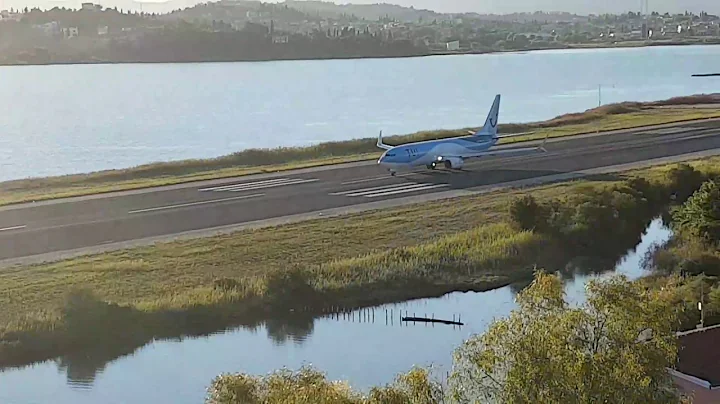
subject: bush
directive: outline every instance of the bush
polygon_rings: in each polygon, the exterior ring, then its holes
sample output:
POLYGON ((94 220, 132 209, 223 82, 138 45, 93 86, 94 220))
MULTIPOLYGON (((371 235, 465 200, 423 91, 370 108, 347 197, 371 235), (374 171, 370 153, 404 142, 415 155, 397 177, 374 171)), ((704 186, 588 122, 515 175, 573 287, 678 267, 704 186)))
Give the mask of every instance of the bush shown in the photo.
POLYGON ((563 238, 565 242, 577 248, 588 248, 598 253, 608 247, 613 250, 620 243, 624 245, 628 242, 627 238, 618 238, 618 236, 634 234, 642 230, 657 213, 657 209, 648 204, 643 192, 625 184, 620 184, 601 189, 591 188, 577 192, 573 196, 560 201, 554 201, 550 207, 550 226, 557 235, 563 238))
POLYGON ((209 389, 208 404, 404 404, 440 404, 443 399, 443 392, 437 384, 431 381, 427 370, 418 368, 406 374, 398 376, 394 384, 385 387, 373 388, 368 397, 352 391, 347 384, 329 381, 323 373, 309 367, 304 367, 297 372, 293 372, 286 369, 274 372, 264 378, 244 374, 222 375, 216 378, 209 389))
POLYGON ((538 202, 530 195, 521 196, 512 200, 509 207, 509 215, 515 226, 523 230, 532 230, 550 234, 560 239, 572 247, 579 248, 589 248, 596 252, 600 252, 606 247, 613 249, 628 242, 627 237, 618 239, 618 235, 634 234, 640 232, 654 216, 658 214, 667 201, 667 197, 663 198, 664 191, 662 186, 651 183, 643 179, 632 179, 621 183, 605 187, 591 186, 577 188, 567 197, 554 199, 544 204, 538 202))
POLYGON ((640 194, 646 200, 649 207, 655 209, 667 203, 668 199, 663 191, 662 187, 657 184, 650 183, 649 181, 641 177, 627 179, 624 184, 625 186, 634 190, 640 194))
POLYGON ((510 216, 515 225, 522 230, 533 230, 544 231, 547 227, 549 210, 545 207, 537 203, 534 197, 530 195, 525 195, 520 197, 516 197, 510 204, 509 210, 510 216))
POLYGON ((669 191, 670 194, 674 195, 674 199, 676 203, 683 203, 700 187, 706 179, 705 175, 688 164, 681 164, 670 170, 667 175, 669 191))
POLYGON ((717 243, 720 239, 720 188, 715 181, 707 181, 681 206, 673 211, 672 216, 674 228, 684 234, 699 238, 708 243, 717 243))
POLYGON ((292 306, 296 304, 300 301, 309 302, 313 301, 317 293, 315 289, 310 284, 309 276, 306 272, 296 268, 291 268, 286 270, 274 271, 267 275, 265 279, 266 287, 266 296, 269 300, 271 305, 281 307, 292 306))
POLYGON ((309 368, 304 368, 297 372, 292 372, 286 369, 275 372, 265 377, 255 377, 243 374, 231 375, 221 375, 214 380, 209 391, 208 403, 213 404, 336 404, 359 404, 363 402, 359 396, 351 391, 346 384, 328 381, 324 374, 309 368))

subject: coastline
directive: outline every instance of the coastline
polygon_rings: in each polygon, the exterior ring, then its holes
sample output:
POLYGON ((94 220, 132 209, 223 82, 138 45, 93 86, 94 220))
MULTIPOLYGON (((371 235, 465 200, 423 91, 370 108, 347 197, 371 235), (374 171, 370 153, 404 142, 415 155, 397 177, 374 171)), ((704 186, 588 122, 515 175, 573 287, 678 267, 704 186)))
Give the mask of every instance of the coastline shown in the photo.
POLYGON ((389 55, 343 56, 315 57, 299 58, 295 57, 281 58, 273 58, 243 59, 239 58, 223 60, 198 60, 170 61, 166 60, 150 61, 127 60, 123 61, 96 60, 76 61, 57 61, 29 63, 6 62, 0 61, 0 67, 47 66, 101 65, 126 65, 194 64, 225 63, 258 63, 304 61, 320 61, 374 59, 400 59, 470 55, 519 54, 535 52, 564 50, 568 51, 581 50, 620 49, 627 49, 651 47, 704 46, 720 45, 720 37, 711 41, 669 41, 665 42, 647 41, 637 41, 612 44, 584 44, 544 47, 529 47, 524 49, 502 50, 475 50, 453 51, 432 51, 409 54, 389 55))

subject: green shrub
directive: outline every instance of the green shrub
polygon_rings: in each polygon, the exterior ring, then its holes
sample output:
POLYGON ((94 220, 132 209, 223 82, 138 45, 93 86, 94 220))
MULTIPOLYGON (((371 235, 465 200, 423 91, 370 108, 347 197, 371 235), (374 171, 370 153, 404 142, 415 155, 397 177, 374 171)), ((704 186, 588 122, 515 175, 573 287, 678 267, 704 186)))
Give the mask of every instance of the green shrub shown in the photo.
POLYGON ((690 236, 697 237, 708 243, 717 243, 720 239, 720 188, 715 181, 707 181, 681 206, 673 210, 672 216, 673 220, 673 227, 680 232, 690 236))
POLYGON ((549 210, 544 206, 538 204, 534 197, 530 195, 523 195, 512 200, 509 207, 510 216, 513 222, 522 230, 533 230, 544 231, 547 227, 549 210))
POLYGON ((671 169, 667 174, 669 193, 673 195, 676 203, 683 203, 699 188, 706 179, 705 175, 691 166, 683 163, 671 169))
POLYGON ((266 376, 252 376, 244 374, 225 374, 214 379, 210 388, 207 400, 207 404, 440 404, 443 399, 443 393, 440 387, 429 379, 429 372, 425 369, 417 368, 406 374, 398 376, 393 384, 383 387, 373 388, 367 397, 355 392, 345 383, 329 381, 324 374, 310 367, 304 367, 295 372, 285 369, 274 372, 266 376))

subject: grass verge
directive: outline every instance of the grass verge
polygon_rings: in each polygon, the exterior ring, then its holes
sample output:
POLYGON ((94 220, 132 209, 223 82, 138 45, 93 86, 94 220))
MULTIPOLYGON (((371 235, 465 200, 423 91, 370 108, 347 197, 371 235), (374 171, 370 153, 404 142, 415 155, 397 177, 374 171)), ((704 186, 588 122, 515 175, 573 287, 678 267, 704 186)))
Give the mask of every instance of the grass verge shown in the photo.
MULTIPOLYGON (((12 204, 137 189, 240 176, 376 159, 381 155, 375 145, 376 139, 368 138, 346 141, 322 143, 314 146, 298 148, 252 149, 212 159, 156 163, 126 169, 103 171, 94 173, 11 181, 0 183, 0 206, 12 204)), ((698 104, 718 104, 720 97, 713 95, 697 95, 647 103, 625 103, 608 105, 580 113, 563 115, 547 121, 524 124, 511 124, 499 125, 502 133, 517 133, 534 132, 530 135, 503 139, 500 144, 513 143, 541 139, 547 136, 555 138, 599 131, 608 131, 720 117, 720 108, 689 108, 698 104)), ((389 137, 386 143, 395 144, 465 135, 470 128, 455 130, 441 130, 420 132, 410 135, 389 137)))
MULTIPOLYGON (((0 270, 0 366, 24 364, 64 354, 98 349, 111 360, 156 338, 199 335, 238 325, 254 326, 265 320, 281 318, 288 308, 302 308, 307 322, 330 306, 352 308, 424 297, 431 297, 458 290, 488 290, 530 277, 535 266, 560 269, 571 255, 600 254, 610 265, 636 243, 642 230, 656 213, 643 199, 657 199, 671 183, 670 189, 689 182, 669 166, 629 172, 623 175, 532 188, 532 199, 552 208, 544 223, 555 230, 523 229, 514 224, 523 215, 508 209, 508 202, 527 191, 502 191, 478 197, 467 197, 426 204, 240 232, 203 239, 190 240, 78 258, 56 263, 0 270), (642 177, 650 181, 632 180, 626 178, 642 177)), ((717 173, 719 157, 693 163, 702 172, 717 173)))

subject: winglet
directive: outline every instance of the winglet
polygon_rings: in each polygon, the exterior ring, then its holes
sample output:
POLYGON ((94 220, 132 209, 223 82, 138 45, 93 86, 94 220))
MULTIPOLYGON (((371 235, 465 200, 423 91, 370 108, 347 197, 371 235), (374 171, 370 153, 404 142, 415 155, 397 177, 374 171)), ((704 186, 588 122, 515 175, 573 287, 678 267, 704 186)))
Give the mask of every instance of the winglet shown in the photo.
POLYGON ((382 148, 380 149, 388 150, 392 148, 393 147, 384 144, 382 140, 382 130, 381 130, 378 136, 377 143, 377 147, 382 148))

